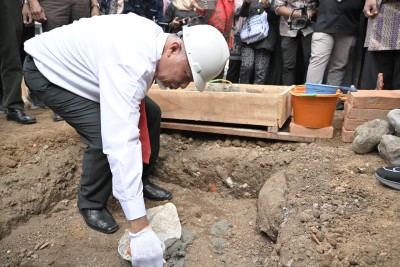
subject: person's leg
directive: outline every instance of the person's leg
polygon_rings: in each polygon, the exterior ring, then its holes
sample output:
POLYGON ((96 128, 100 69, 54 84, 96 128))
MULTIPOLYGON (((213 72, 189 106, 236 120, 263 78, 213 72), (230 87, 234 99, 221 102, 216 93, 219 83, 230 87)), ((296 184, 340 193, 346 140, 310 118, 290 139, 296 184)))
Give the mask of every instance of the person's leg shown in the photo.
POLYGON ((82 18, 88 18, 90 17, 91 5, 91 1, 89 0, 74 0, 72 1, 71 12, 71 19, 69 23, 71 23, 76 20, 78 20, 82 18))
POLYGON ((243 84, 250 84, 254 63, 254 60, 255 52, 253 48, 248 46, 242 46, 241 51, 242 57, 242 61, 240 69, 240 83, 243 84))
POLYGON ((118 225, 106 209, 107 202, 112 192, 112 175, 107 157, 103 152, 102 147, 100 115, 100 104, 72 93, 50 82, 40 73, 31 57, 27 55, 24 65, 24 71, 26 82, 33 93, 51 109, 62 116, 68 124, 72 126, 82 138, 87 147, 84 149, 83 156, 81 180, 80 186, 78 192, 78 207, 89 226, 101 232, 110 233, 114 232, 118 229, 118 225))
POLYGON ((70 23, 71 4, 71 0, 52 0, 50 1, 42 1, 40 2, 45 12, 47 20, 42 23, 42 27, 43 33, 70 23))
POLYGON ((293 37, 289 37, 283 36, 281 41, 282 55, 283 62, 282 79, 282 84, 285 85, 293 85, 295 82, 295 75, 296 57, 297 53, 298 39, 293 37))
MULTIPOLYGON (((47 20, 42 23, 42 28, 43 32, 47 32, 54 29, 70 23, 71 19, 70 20, 71 14, 72 0, 52 0, 50 1, 41 1, 41 4, 45 12, 47 20)), ((62 121, 63 119, 60 115, 54 112, 52 118, 53 122, 62 121)))
POLYGON ((348 60, 349 60, 351 47, 355 45, 356 37, 339 34, 334 34, 334 45, 330 59, 330 63, 328 71, 327 84, 332 85, 336 85, 338 86, 342 84, 343 77, 344 77, 347 64, 348 60))
POLYGON ((233 83, 239 83, 240 69, 241 64, 242 64, 241 60, 229 60, 229 65, 227 73, 227 80, 233 83))
POLYGON ((391 89, 400 89, 400 50, 397 50, 393 52, 393 54, 394 64, 392 78, 393 76, 392 84, 393 88, 391 89))
POLYGON ((270 56, 271 52, 264 49, 257 49, 255 53, 255 65, 254 63, 255 69, 255 77, 254 84, 265 84, 269 66, 270 56))
POLYGON ((305 79, 306 80, 309 63, 311 56, 311 49, 312 35, 314 34, 310 34, 306 36, 301 35, 301 41, 303 54, 304 66, 304 77, 300 83, 304 83, 305 79))
POLYGON ((153 200, 168 200, 172 198, 172 193, 150 182, 150 178, 149 177, 154 168, 158 157, 160 145, 160 135, 161 113, 161 109, 150 97, 146 96, 145 101, 146 110, 147 124, 150 140, 151 150, 151 154, 149 164, 143 163, 143 172, 142 176, 143 186, 143 195, 147 198, 153 200))
POLYGON ((7 120, 12 120, 24 124, 35 123, 36 121, 35 117, 27 116, 24 112, 24 103, 21 96, 22 68, 19 51, 22 34, 22 13, 21 4, 19 1, 11 0, 2 0, 0 3, 0 65, 1 79, 3 90, 2 106, 7 109, 7 120))
POLYGON ((315 32, 312 37, 311 52, 311 56, 308 68, 306 79, 306 83, 322 83, 323 81, 324 73, 329 61, 334 43, 334 39, 332 35, 320 32, 315 32))
POLYGON ((393 80, 394 60, 397 58, 394 58, 394 51, 367 51, 365 55, 363 70, 361 81, 361 89, 375 89, 376 87, 378 75, 379 73, 383 73, 383 78, 384 84, 383 89, 399 89, 397 88, 393 88, 392 81, 393 80))

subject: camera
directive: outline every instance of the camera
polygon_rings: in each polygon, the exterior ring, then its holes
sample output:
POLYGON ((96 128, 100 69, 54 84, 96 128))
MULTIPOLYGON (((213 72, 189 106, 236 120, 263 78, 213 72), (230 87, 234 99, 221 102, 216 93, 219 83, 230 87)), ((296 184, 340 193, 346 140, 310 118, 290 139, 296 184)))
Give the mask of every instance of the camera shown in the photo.
POLYGON ((291 30, 300 30, 305 28, 309 25, 310 21, 308 17, 307 11, 307 7, 306 5, 302 5, 301 7, 293 9, 290 15, 288 20, 288 24, 291 30), (299 18, 293 19, 292 18, 294 12, 298 11, 299 10, 301 11, 301 15, 299 18))

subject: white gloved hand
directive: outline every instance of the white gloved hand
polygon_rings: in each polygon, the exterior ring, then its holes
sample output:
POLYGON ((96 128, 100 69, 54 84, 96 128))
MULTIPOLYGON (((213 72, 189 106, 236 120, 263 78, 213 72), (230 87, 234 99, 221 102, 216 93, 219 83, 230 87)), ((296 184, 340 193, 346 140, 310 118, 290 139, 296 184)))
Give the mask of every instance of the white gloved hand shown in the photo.
POLYGON ((164 243, 159 239, 150 226, 137 233, 129 233, 130 237, 130 252, 131 256, 132 266, 137 267, 163 267, 165 262, 163 258, 163 254, 165 247, 164 243))

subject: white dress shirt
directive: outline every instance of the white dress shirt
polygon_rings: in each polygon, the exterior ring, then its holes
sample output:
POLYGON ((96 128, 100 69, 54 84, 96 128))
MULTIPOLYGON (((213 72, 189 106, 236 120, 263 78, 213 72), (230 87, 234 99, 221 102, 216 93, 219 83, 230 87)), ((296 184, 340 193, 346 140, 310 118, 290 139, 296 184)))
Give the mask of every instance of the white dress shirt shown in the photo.
POLYGON ((60 27, 31 39, 24 43, 26 52, 32 56, 37 67, 48 80, 61 87, 83 97, 100 103, 101 117, 101 128, 103 151, 107 155, 113 176, 113 194, 119 201, 127 219, 132 220, 146 215, 142 190, 142 157, 138 126, 139 116, 139 105, 153 82, 156 66, 161 57, 168 34, 164 33, 161 28, 151 21, 131 13, 126 15, 108 15, 82 19, 69 25, 60 27))

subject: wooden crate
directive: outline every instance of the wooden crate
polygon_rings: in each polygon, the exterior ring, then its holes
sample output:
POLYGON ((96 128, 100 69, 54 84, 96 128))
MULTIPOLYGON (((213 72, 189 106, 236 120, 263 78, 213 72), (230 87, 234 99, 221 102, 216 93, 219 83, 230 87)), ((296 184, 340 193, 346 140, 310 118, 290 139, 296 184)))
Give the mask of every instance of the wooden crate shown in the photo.
POLYGON ((277 129, 281 128, 290 116, 292 107, 291 103, 290 86, 257 85, 235 84, 236 88, 239 87, 240 92, 223 92, 209 91, 199 92, 192 83, 186 89, 170 90, 161 90, 154 84, 147 94, 151 98, 161 107, 163 119, 170 119, 209 122, 233 124, 261 126, 265 126, 277 129))

